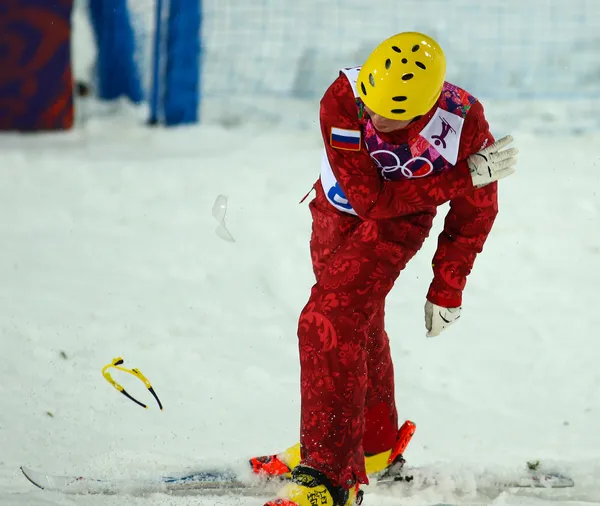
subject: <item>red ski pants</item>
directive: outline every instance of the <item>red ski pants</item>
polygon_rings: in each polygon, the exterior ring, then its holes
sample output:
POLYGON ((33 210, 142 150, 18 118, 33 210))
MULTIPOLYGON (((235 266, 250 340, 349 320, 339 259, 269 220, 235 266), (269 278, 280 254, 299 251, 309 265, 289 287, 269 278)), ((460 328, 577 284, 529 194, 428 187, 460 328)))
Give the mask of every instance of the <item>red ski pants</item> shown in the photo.
POLYGON ((317 183, 317 196, 310 204, 313 221, 310 249, 316 281, 307 304, 301 312, 298 330, 301 377, 301 445, 302 463, 324 472, 333 482, 346 487, 355 482, 368 483, 364 461, 365 453, 378 453, 392 448, 398 428, 398 422, 394 393, 394 374, 388 338, 384 328, 384 306, 386 297, 400 273, 422 244, 429 230, 401 221, 364 221, 354 216, 336 211, 325 198, 321 185, 317 183))

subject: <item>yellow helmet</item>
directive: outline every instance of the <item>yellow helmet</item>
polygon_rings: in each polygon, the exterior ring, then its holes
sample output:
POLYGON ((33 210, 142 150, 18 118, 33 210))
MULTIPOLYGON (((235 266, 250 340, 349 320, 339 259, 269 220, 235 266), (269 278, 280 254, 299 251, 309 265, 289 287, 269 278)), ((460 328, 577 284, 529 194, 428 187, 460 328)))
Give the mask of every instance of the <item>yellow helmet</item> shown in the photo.
POLYGON ((400 120, 408 120, 426 113, 431 109, 440 96, 446 73, 446 59, 443 51, 436 41, 424 34, 415 32, 405 32, 394 35, 382 42, 369 56, 359 72, 357 83, 359 96, 367 107, 377 114, 386 118, 400 120))

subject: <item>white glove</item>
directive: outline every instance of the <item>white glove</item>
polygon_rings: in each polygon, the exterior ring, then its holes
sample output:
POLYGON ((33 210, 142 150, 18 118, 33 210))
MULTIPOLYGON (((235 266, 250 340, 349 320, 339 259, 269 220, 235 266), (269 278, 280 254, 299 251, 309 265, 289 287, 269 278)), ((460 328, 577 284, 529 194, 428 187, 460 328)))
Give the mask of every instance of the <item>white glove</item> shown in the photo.
POLYGON ((470 171, 474 187, 481 187, 511 175, 515 172, 516 156, 518 153, 518 148, 502 149, 514 140, 512 136, 508 135, 497 141, 490 146, 468 157, 467 161, 470 171))
POLYGON ((460 318, 461 307, 451 308, 445 308, 432 303, 427 300, 425 306, 425 325, 427 330, 426 337, 432 337, 437 336, 460 318))

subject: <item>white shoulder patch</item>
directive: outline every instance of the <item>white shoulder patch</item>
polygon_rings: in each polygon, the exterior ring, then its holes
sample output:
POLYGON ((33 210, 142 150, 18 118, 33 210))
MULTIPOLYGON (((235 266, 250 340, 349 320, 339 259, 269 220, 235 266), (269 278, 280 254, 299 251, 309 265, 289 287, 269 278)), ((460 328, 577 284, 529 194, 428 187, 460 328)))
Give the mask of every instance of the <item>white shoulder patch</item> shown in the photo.
POLYGON ((357 86, 357 82, 358 76, 361 68, 359 65, 358 67, 348 68, 342 69, 341 71, 347 78, 351 85, 355 98, 359 97, 357 86))
POLYGON ((461 134, 464 123, 464 119, 457 115, 442 109, 438 108, 429 122, 419 134, 428 141, 440 154, 447 161, 452 164, 456 164, 459 151, 461 134))

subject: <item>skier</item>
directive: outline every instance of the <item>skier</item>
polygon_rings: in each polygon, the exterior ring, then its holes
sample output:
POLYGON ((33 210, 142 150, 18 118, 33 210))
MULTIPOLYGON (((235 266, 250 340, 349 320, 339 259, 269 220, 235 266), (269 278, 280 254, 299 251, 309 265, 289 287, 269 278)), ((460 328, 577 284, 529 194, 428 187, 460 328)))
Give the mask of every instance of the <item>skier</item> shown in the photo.
POLYGON ((480 103, 470 93, 445 81, 446 63, 442 48, 425 33, 407 32, 394 35, 380 44, 361 67, 344 69, 325 92, 320 105, 320 124, 325 147, 320 178, 315 184, 316 195, 309 205, 313 221, 310 249, 316 282, 299 319, 298 331, 301 372, 301 420, 300 443, 280 454, 250 459, 255 473, 291 477, 268 506, 348 506, 361 501, 360 484, 368 484, 368 478, 402 459, 408 431, 415 429, 408 421, 399 432, 394 393, 393 367, 384 322, 384 300, 409 260, 417 253, 428 235, 438 206, 451 203, 433 260, 433 278, 425 300, 425 325, 428 337, 437 336, 459 319, 465 282, 497 216, 497 181, 515 172, 517 148, 504 149, 514 140, 509 135, 495 143, 480 103))

